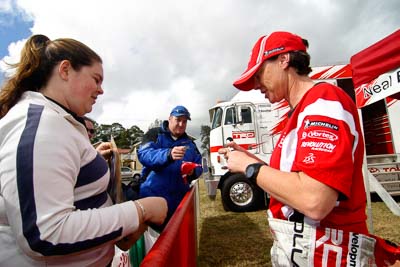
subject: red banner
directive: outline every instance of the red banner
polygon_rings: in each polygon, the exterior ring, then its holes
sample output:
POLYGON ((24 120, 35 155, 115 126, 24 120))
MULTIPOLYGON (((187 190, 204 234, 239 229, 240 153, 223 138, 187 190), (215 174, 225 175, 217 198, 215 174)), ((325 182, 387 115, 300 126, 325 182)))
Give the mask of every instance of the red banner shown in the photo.
POLYGON ((353 74, 353 81, 356 92, 356 101, 359 108, 375 102, 391 95, 396 94, 396 98, 399 97, 396 93, 400 91, 400 48, 399 44, 400 36, 400 30, 398 30, 361 51, 351 57, 351 66, 353 74))
POLYGON ((169 222, 150 251, 143 260, 140 266, 155 267, 168 266, 181 267, 191 266, 195 267, 197 264, 197 249, 196 226, 196 196, 195 192, 197 187, 193 186, 191 190, 186 194, 169 222))

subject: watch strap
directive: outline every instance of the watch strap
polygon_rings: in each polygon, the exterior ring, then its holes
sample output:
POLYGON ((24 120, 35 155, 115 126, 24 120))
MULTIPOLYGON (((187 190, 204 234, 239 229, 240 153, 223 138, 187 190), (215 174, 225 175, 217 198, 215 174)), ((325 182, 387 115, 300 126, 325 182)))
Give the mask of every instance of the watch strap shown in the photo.
POLYGON ((263 163, 252 163, 254 164, 250 164, 246 167, 246 171, 245 173, 247 178, 254 183, 257 184, 257 178, 259 171, 261 167, 267 165, 263 163), (249 172, 250 168, 254 168, 252 169, 254 170, 251 175, 249 175, 249 172))

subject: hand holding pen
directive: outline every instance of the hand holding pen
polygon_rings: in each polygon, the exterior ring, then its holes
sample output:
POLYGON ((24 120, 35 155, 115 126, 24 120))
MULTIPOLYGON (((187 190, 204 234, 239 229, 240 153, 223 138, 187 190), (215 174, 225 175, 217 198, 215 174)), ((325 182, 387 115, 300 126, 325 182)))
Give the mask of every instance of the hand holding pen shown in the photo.
POLYGON ((232 172, 244 172, 245 168, 250 164, 252 163, 261 162, 261 160, 251 153, 245 149, 234 142, 230 142, 226 144, 226 147, 219 149, 218 153, 223 155, 224 157, 227 162, 227 168, 232 172))
POLYGON ((187 146, 176 146, 172 148, 170 152, 170 155, 173 160, 179 160, 183 159, 184 156, 187 149, 187 146))

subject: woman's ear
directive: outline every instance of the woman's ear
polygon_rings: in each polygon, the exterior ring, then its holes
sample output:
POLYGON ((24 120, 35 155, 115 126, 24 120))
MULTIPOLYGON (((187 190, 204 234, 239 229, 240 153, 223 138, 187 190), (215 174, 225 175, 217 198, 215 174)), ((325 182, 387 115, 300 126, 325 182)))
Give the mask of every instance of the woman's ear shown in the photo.
POLYGON ((71 65, 69 61, 67 60, 62 60, 59 64, 58 68, 58 72, 60 76, 63 80, 68 80, 68 76, 70 73, 71 65))
POLYGON ((278 58, 279 59, 279 63, 282 64, 288 63, 289 65, 290 55, 289 53, 282 53, 284 54, 280 54, 278 58))
POLYGON ((289 65, 290 58, 290 54, 288 53, 283 53, 278 56, 278 58, 279 64, 285 68, 289 65))

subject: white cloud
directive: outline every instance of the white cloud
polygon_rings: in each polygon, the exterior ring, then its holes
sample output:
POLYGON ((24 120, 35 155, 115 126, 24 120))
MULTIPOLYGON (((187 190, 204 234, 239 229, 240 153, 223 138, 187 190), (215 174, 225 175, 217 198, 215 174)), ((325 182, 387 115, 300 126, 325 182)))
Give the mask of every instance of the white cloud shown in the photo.
POLYGON ((0 62, 0 70, 3 70, 6 74, 7 76, 11 74, 14 70, 10 68, 11 63, 12 64, 18 63, 20 57, 20 53, 24 45, 26 40, 21 40, 14 43, 9 44, 8 48, 9 54, 9 55, 4 57, 0 62))
POLYGON ((101 123, 119 122, 126 127, 137 125, 144 131, 156 118, 166 119, 171 108, 179 103, 185 105, 192 114, 192 120, 189 124, 189 130, 195 136, 199 134, 201 124, 208 124, 208 108, 215 104, 217 100, 231 98, 237 91, 231 86, 232 82, 245 68, 252 45, 259 36, 277 30, 285 30, 292 31, 308 39, 313 63, 319 65, 341 62, 348 62, 351 55, 398 29, 400 24, 397 13, 400 8, 400 2, 396 0, 341 1, 295 0, 270 1, 260 0, 246 1, 216 0, 145 0, 116 0, 112 1, 84 0, 55 1, 51 0, 18 0, 18 6, 34 20, 32 32, 46 35, 50 38, 69 37, 77 39, 87 44, 102 56, 104 62, 105 76, 104 86, 105 92, 89 115, 101 123))
POLYGON ((9 12, 12 8, 11 0, 3 0, 1 1, 0 2, 0 11, 3 12, 9 12))

